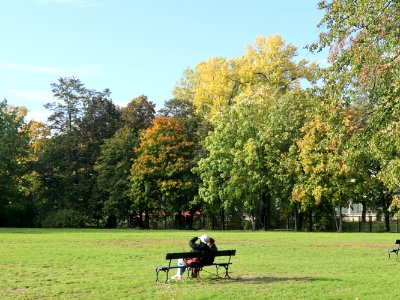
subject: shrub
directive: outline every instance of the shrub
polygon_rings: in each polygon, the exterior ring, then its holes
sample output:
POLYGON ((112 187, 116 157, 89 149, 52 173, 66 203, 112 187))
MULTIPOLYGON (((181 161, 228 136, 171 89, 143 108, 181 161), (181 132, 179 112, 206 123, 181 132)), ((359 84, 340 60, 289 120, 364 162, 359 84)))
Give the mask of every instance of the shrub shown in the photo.
POLYGON ((85 221, 83 216, 77 211, 70 209, 63 209, 51 212, 50 212, 45 219, 41 222, 42 227, 61 228, 76 228, 85 226, 85 221))

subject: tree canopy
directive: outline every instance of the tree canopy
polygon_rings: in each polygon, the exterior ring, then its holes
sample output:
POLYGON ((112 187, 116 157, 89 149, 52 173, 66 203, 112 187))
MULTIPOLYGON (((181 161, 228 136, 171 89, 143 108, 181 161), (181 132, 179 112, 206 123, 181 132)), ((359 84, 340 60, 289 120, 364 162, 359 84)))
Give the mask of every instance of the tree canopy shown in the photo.
POLYGON ((400 70, 399 66, 400 46, 400 4, 394 0, 331 0, 318 3, 323 16, 319 25, 320 35, 308 48, 315 52, 329 48, 328 66, 321 67, 298 56, 297 47, 276 35, 266 37, 260 36, 238 57, 212 57, 185 70, 173 90, 173 96, 156 113, 156 105, 144 95, 135 97, 125 106, 115 106, 110 90, 97 91, 86 87, 80 79, 73 77, 60 78, 50 86, 55 101, 44 106, 52 112, 47 122, 25 122, 26 108, 12 108, 4 101, 0 103, 0 226, 125 226, 177 228, 185 222, 186 228, 239 229, 246 228, 259 229, 286 228, 314 230, 342 230, 342 208, 362 203, 361 219, 365 221, 367 209, 384 216, 384 230, 390 231, 390 221, 400 215, 400 70))

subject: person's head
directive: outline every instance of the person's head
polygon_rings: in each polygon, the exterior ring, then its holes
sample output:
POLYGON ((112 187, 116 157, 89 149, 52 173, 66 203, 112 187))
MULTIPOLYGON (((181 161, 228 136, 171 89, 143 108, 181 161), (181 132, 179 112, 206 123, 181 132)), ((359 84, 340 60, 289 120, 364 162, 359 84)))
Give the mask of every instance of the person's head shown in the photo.
POLYGON ((208 244, 210 247, 215 246, 215 240, 212 238, 211 237, 208 244))
POLYGON ((208 235, 204 234, 199 237, 199 238, 202 243, 206 244, 210 241, 210 237, 208 235))

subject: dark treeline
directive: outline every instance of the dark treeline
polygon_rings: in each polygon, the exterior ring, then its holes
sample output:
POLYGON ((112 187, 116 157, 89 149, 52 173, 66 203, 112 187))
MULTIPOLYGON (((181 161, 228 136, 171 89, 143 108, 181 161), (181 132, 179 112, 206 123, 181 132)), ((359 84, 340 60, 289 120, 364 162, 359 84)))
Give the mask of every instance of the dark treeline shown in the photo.
POLYGON ((329 67, 321 68, 315 63, 297 59, 297 47, 286 43, 278 36, 258 37, 243 56, 231 59, 216 57, 200 63, 193 69, 187 69, 173 90, 174 98, 165 102, 163 108, 156 112, 154 103, 144 95, 134 98, 125 108, 115 105, 108 89, 101 91, 91 90, 75 77, 61 78, 50 86, 56 102, 44 105, 51 113, 46 123, 25 120, 26 108, 10 106, 5 99, 0 105, 0 226, 49 227, 105 227, 247 229, 342 230, 341 208, 358 203, 363 204, 363 220, 367 209, 382 214, 385 219, 385 230, 389 230, 389 221, 399 213, 400 155, 400 67, 400 26, 398 22, 400 11, 398 1, 380 0, 356 2, 346 0, 320 1, 319 7, 325 14, 319 25, 323 30, 317 43, 307 46, 311 52, 329 48, 329 67), (309 81, 308 89, 301 86, 304 81, 309 81))

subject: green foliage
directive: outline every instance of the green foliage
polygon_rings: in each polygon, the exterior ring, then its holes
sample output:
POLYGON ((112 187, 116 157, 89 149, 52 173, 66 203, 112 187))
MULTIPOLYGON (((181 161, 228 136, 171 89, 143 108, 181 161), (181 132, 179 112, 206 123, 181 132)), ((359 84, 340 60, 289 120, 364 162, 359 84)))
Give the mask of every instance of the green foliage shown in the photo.
POLYGON ((142 95, 134 99, 125 107, 121 109, 121 112, 123 123, 129 127, 134 133, 138 135, 141 130, 148 128, 151 124, 155 114, 155 104, 149 100, 146 96, 142 95))
POLYGON ((297 140, 302 134, 300 130, 306 119, 305 113, 312 104, 312 96, 300 90, 295 90, 286 94, 267 89, 260 88, 252 96, 244 95, 237 98, 238 103, 223 111, 217 116, 214 123, 215 127, 214 131, 210 133, 205 142, 205 148, 208 152, 207 156, 199 161, 198 166, 194 171, 199 174, 202 181, 199 192, 202 199, 217 211, 222 204, 225 209, 239 212, 243 212, 253 217, 256 226, 262 226, 268 228, 273 218, 272 207, 280 213, 275 216, 275 220, 288 217, 290 195, 296 173, 293 168, 290 150, 294 147, 297 140))
POLYGON ((77 124, 81 117, 85 98, 87 97, 88 91, 80 80, 74 77, 68 78, 59 78, 58 83, 51 84, 53 94, 55 98, 59 100, 51 103, 47 103, 44 107, 54 112, 49 116, 48 120, 51 129, 52 129, 57 133, 73 132, 71 131, 76 128, 77 124))
POLYGON ((73 78, 60 78, 58 84, 53 84, 53 93, 59 101, 46 106, 54 111, 49 120, 51 128, 56 130, 56 134, 46 141, 37 154, 39 158, 35 164, 37 173, 39 174, 43 189, 41 194, 40 205, 42 210, 72 209, 78 211, 84 216, 98 221, 102 216, 102 205, 104 201, 96 186, 96 180, 97 174, 94 169, 95 162, 100 154, 101 147, 105 140, 112 137, 121 124, 120 112, 110 98, 110 93, 107 89, 102 92, 87 89, 80 80, 73 78))
POLYGON ((130 195, 130 184, 129 175, 134 155, 133 149, 138 145, 138 139, 129 127, 125 126, 119 129, 113 137, 107 140, 102 147, 100 156, 98 158, 94 170, 98 173, 97 184, 100 191, 104 191, 106 194, 104 205, 104 213, 107 215, 115 215, 118 219, 129 220, 132 215, 132 205, 130 195))
MULTIPOLYGON (((309 229, 331 230, 335 215, 334 208, 359 203, 384 215, 387 231, 390 218, 400 212, 400 96, 399 39, 400 33, 398 0, 334 0, 319 2, 319 8, 325 13, 319 25, 322 32, 319 41, 308 47, 315 52, 330 47, 329 67, 320 71, 316 64, 296 58, 297 46, 285 43, 279 35, 257 38, 244 55, 236 58, 215 57, 199 63, 192 69, 187 69, 173 91, 175 98, 168 100, 155 119, 155 105, 143 95, 133 99, 127 106, 120 109, 113 103, 109 89, 99 92, 86 88, 80 80, 73 77, 60 79, 50 86, 57 101, 45 105, 52 112, 47 124, 32 123, 27 126, 23 121, 24 110, 9 109, 5 101, 1 103, 0 120, 0 225, 24 224, 20 222, 10 222, 16 214, 32 221, 37 216, 46 216, 48 212, 71 214, 68 210, 79 212, 89 224, 131 225, 134 218, 143 226, 143 216, 148 227, 151 216, 155 224, 166 223, 172 215, 184 209, 201 210, 203 223, 213 228, 243 228, 243 214, 250 218, 252 229, 282 227, 295 219, 296 229, 302 229, 302 221, 307 222, 309 229), (322 86, 305 90, 301 88, 300 79, 313 83, 320 78, 322 86)), ((50 216, 46 222, 51 223, 55 219, 50 216)))
MULTIPOLYGON (((330 48, 330 58, 331 66, 324 72, 325 86, 325 98, 328 103, 335 103, 339 102, 356 108, 355 121, 345 125, 354 129, 355 140, 364 142, 363 147, 368 147, 373 161, 375 161, 373 180, 365 178, 368 182, 379 180, 385 185, 384 189, 390 197, 394 196, 393 210, 397 211, 396 196, 399 185, 398 177, 399 171, 398 165, 399 139, 397 127, 399 123, 400 75, 399 61, 400 27, 398 20, 400 9, 398 1, 384 0, 373 1, 369 0, 363 1, 336 0, 332 1, 321 1, 318 7, 326 13, 318 26, 323 29, 318 43, 311 45, 311 50, 320 50, 326 47, 330 48)), ((357 148, 346 152, 350 153, 357 153, 357 148)), ((362 165, 356 166, 352 166, 360 168, 362 173, 362 165)), ((360 144, 354 143, 355 147, 360 147, 360 144)))
POLYGON ((164 103, 164 107, 158 112, 166 117, 173 117, 177 119, 181 125, 182 128, 189 140, 198 144, 198 142, 201 137, 199 133, 199 128, 202 124, 202 118, 196 114, 194 104, 189 100, 185 99, 181 100, 181 99, 174 98, 169 100, 164 103))
POLYGON ((232 210, 251 214, 254 217, 259 215, 260 206, 263 202, 259 201, 262 196, 266 181, 266 171, 263 170, 261 154, 256 152, 262 151, 258 133, 263 123, 259 120, 259 107, 257 104, 243 101, 218 115, 215 121, 215 127, 213 132, 209 134, 205 142, 205 149, 209 153, 207 157, 201 159, 195 171, 199 176, 202 181, 199 191, 201 198, 213 208, 212 211, 217 212, 221 206, 227 210, 232 209, 232 210))
POLYGON ((369 96, 365 99, 373 105, 382 105, 380 109, 386 109, 394 104, 395 99, 399 97, 399 70, 398 66, 399 60, 399 39, 400 27, 398 21, 400 9, 397 1, 387 0, 368 0, 364 1, 336 0, 334 1, 321 1, 318 7, 326 12, 319 25, 325 31, 321 32, 319 43, 312 44, 311 49, 321 49, 325 47, 330 47, 330 60, 332 64, 328 71, 328 83, 336 91, 336 95, 347 99, 361 93, 369 96))
POLYGON ((87 222, 82 214, 78 211, 70 209, 61 209, 56 211, 50 212, 44 219, 41 223, 41 227, 56 228, 75 228, 84 227, 87 222))
POLYGON ((29 155, 29 139, 23 118, 19 114, 18 109, 8 106, 6 100, 0 102, 0 191, 0 226, 4 226, 15 218, 14 211, 18 211, 24 195, 20 192, 21 186, 21 177, 25 173, 26 161, 29 155))

